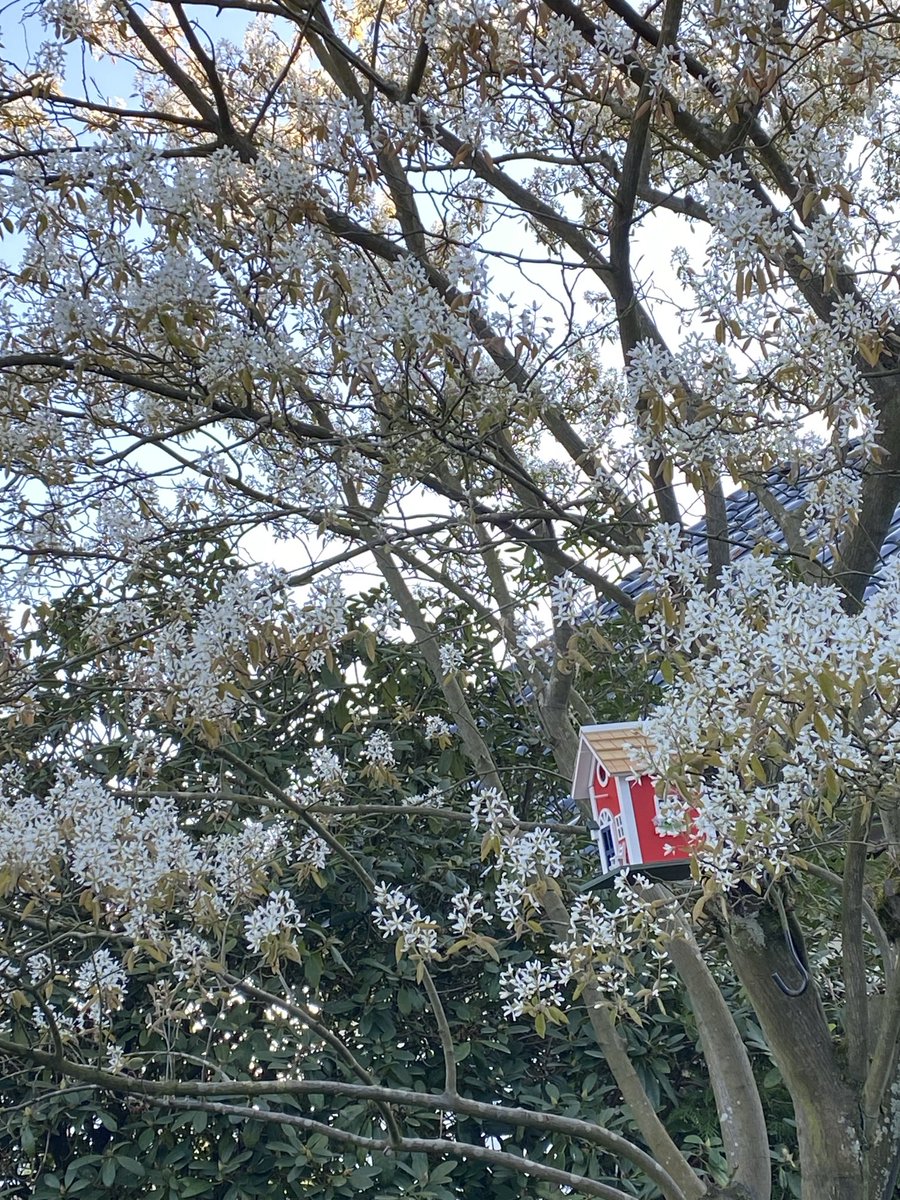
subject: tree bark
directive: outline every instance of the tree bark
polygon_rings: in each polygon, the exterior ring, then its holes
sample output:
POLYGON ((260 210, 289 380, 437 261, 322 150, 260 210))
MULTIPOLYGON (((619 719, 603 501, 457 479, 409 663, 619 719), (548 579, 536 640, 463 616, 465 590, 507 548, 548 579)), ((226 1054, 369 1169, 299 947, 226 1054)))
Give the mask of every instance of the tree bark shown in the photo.
MULTIPOLYGON (((719 1117, 723 1141, 734 1187, 743 1189, 743 1195, 752 1200, 771 1200, 771 1168, 765 1115, 746 1049, 726 1003, 689 932, 685 931, 673 936, 665 948, 685 987, 697 1017, 699 1034, 719 1117)), ((733 1196, 742 1194, 733 1189, 733 1196)))
POLYGON ((793 1100, 798 1134, 803 1200, 876 1200, 865 1196, 859 1094, 845 1079, 817 990, 811 979, 801 995, 787 995, 774 977, 793 985, 798 979, 798 968, 786 942, 779 917, 773 907, 758 897, 744 898, 732 908, 725 941, 733 964, 751 1000, 776 1063, 793 1100))

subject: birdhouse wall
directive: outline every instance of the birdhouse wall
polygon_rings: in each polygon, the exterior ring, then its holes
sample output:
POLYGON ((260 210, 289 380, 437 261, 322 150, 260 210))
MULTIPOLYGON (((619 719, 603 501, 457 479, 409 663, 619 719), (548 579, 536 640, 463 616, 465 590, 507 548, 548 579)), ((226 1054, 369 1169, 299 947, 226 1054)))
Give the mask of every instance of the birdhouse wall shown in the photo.
POLYGON ((591 792, 594 808, 595 818, 601 809, 608 808, 614 816, 621 814, 621 805, 615 777, 607 774, 597 765, 594 771, 591 792))
POLYGON ((688 838, 685 834, 674 835, 670 834, 660 835, 656 827, 656 816, 657 808, 654 781, 651 776, 645 775, 630 781, 633 808, 641 850, 641 861, 648 862, 675 861, 689 858, 688 838))

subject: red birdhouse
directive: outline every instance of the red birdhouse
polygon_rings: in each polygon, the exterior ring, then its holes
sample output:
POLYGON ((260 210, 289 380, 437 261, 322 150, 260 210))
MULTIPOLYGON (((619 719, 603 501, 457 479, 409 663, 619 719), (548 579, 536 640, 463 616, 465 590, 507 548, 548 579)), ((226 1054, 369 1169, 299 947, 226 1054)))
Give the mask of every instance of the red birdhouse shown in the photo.
POLYGON ((581 731, 572 789, 572 797, 578 801, 589 800, 597 828, 592 835, 597 843, 604 874, 628 867, 639 867, 646 874, 671 878, 687 875, 689 856, 687 835, 660 834, 657 829, 658 804, 653 777, 647 771, 646 762, 648 743, 637 722, 583 726, 581 731))

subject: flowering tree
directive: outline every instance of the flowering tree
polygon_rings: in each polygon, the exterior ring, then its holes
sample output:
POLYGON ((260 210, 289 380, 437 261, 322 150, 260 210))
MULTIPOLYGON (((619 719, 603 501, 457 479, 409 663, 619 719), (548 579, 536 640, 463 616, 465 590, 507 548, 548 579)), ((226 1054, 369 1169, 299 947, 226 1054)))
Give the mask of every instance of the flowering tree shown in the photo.
POLYGON ((0 807, 3 1030, 20 1146, 4 1169, 23 1194, 53 1196, 124 1184, 104 1134, 149 1110, 166 1139, 157 1177, 131 1155, 134 1189, 179 1196, 363 1191, 441 1196, 480 1186, 603 1196, 770 1198, 773 1146, 750 1051, 756 1035, 734 1002, 738 979, 794 1109, 798 1171, 805 1200, 889 1200, 900 1163, 897 930, 898 574, 889 568, 866 604, 900 492, 895 170, 898 52, 891 10, 863 3, 576 5, 567 0, 393 4, 51 0, 21 7, 22 30, 0 70, 3 257, 2 431, 3 701, 7 725, 0 807), (642 620, 646 678, 666 681, 647 729, 667 827, 694 836, 693 881, 678 891, 638 878, 600 895, 586 885, 585 834, 550 803, 567 788, 579 721, 638 714, 647 684, 620 705, 616 674, 637 643, 631 621, 642 620), (658 1019, 672 992, 696 1027, 719 1129, 705 1144, 656 1101, 630 1025, 658 1019), (754 493, 779 535, 750 554, 730 525, 721 481, 730 476, 754 493), (508 1073, 488 1054, 474 1079, 465 1064, 481 1032, 502 1046, 501 1015, 532 1030, 508 1073), (211 1164, 226 1132, 234 1150, 204 1177, 180 1170, 198 1137, 211 1164), (638 561, 647 571, 637 610, 620 576, 638 561), (599 1061, 625 1105, 597 1102, 599 1061), (580 1089, 535 1088, 541 1069, 568 1083, 582 1069, 580 1089), (60 1129, 82 1149, 58 1174, 60 1129), (408 1034, 378 1014, 394 997, 408 1034), (701 545, 685 531, 691 508, 704 519, 701 545), (786 505, 777 465, 788 464, 794 499, 786 505), (374 971, 356 991, 341 970, 374 971))

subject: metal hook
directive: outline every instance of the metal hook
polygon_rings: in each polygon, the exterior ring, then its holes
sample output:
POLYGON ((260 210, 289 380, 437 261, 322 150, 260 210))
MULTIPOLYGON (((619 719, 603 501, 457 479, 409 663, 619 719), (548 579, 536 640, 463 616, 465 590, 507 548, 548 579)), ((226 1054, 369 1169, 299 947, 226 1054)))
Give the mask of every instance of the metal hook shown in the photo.
POLYGON ((806 991, 810 981, 810 976, 806 966, 799 955, 791 933, 784 907, 780 897, 776 893, 775 898, 780 915, 783 933, 786 946, 801 978, 801 984, 797 987, 792 987, 787 984, 778 972, 773 972, 771 976, 776 985, 784 995, 794 998, 801 996, 806 991))

